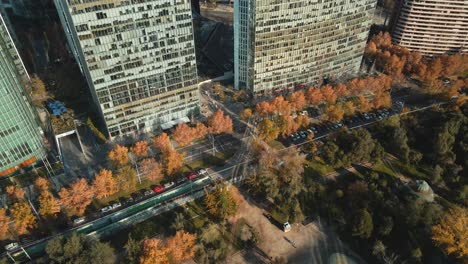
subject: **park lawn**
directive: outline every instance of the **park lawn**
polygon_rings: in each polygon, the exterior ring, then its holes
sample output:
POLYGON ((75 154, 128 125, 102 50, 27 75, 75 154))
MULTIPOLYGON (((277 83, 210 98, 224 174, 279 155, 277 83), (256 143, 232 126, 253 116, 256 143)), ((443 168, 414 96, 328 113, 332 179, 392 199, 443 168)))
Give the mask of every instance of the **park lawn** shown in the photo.
POLYGON ((332 172, 336 170, 333 167, 326 164, 320 159, 313 159, 311 160, 306 160, 305 165, 305 170, 311 170, 316 173, 322 176, 323 176, 332 172))
POLYGON ((284 149, 285 147, 282 143, 276 140, 270 140, 272 141, 268 142, 268 145, 273 148, 279 150, 284 149))
POLYGON ((397 176, 393 170, 387 166, 381 160, 372 167, 372 170, 381 174, 385 174, 395 178, 397 178, 397 176))
POLYGON ((409 178, 416 179, 426 179, 426 181, 429 177, 427 176, 430 174, 430 170, 426 168, 414 166, 399 160, 392 160, 391 162, 395 169, 399 171, 400 173, 409 178))

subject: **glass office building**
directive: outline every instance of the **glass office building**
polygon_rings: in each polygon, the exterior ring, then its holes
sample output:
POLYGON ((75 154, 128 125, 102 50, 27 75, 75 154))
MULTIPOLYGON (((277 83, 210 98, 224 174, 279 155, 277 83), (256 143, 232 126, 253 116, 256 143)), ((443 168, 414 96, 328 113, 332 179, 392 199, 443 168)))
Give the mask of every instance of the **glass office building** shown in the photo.
POLYGON ((376 4, 376 0, 300 0, 235 0, 235 6, 234 37, 235 41, 235 87, 247 89, 254 93, 267 94, 273 91, 294 87, 301 84, 309 84, 326 77, 338 77, 343 74, 353 74, 359 70, 376 4))
POLYGON ((106 124, 108 132, 111 137, 142 131, 146 132, 158 127, 163 123, 186 117, 199 106, 199 95, 197 87, 197 75, 190 0, 54 0, 67 36, 69 45, 85 76, 92 93, 94 101, 106 124))
POLYGON ((30 103, 24 87, 24 81, 27 81, 28 76, 3 20, 2 16, 0 16, 0 176, 4 176, 14 172, 17 168, 27 166, 41 160, 45 155, 45 151, 42 139, 42 130, 39 124, 35 110, 30 103))

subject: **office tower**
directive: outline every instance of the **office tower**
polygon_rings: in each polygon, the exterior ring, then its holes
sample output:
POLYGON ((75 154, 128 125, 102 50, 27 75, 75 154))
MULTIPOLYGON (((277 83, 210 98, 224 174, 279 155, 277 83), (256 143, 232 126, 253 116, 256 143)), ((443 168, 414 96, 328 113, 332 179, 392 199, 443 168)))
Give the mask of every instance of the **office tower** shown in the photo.
POLYGON ((358 71, 362 58, 375 7, 375 0, 343 0, 339 1, 323 0, 293 1, 269 0, 237 0, 235 4, 234 36, 235 40, 235 87, 248 89, 254 93, 264 94, 275 90, 288 88, 303 84, 311 83, 327 77, 337 77, 343 74, 351 74, 358 71))
POLYGON ((148 132, 166 122, 186 117, 198 108, 199 104, 195 51, 191 14, 190 0, 92 0, 54 0, 67 36, 70 47, 87 81, 96 105, 105 122, 109 135, 113 137, 139 131, 148 132))
POLYGON ((45 150, 43 146, 42 133, 36 114, 35 110, 31 105, 28 99, 23 82, 28 76, 7 29, 2 16, 0 16, 0 176, 4 176, 14 172, 17 168, 28 166, 45 157, 45 150))
POLYGON ((468 52, 468 2, 465 0, 427 0, 423 1, 415 0, 399 0, 392 32, 392 38, 395 43, 411 50, 418 51, 425 55, 434 55, 446 53, 464 52, 468 52))

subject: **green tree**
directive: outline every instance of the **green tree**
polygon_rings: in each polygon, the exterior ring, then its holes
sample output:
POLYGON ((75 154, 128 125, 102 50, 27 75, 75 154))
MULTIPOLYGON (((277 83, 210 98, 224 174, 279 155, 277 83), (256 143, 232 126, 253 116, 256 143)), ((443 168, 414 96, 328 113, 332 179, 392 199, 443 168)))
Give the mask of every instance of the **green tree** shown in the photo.
POLYGON ((393 218, 390 216, 386 216, 384 217, 383 217, 381 222, 378 226, 378 233, 383 236, 385 236, 389 235, 393 228, 394 223, 393 222, 393 218))
POLYGON ((372 234, 374 226, 373 227, 373 222, 371 214, 365 209, 361 209, 358 213, 353 225, 352 230, 352 235, 364 239, 369 239, 372 234))
POLYGON ((262 139, 266 141, 270 141, 276 139, 279 135, 279 131, 280 133, 278 126, 276 126, 274 122, 268 119, 265 119, 259 122, 257 129, 258 129, 258 136, 262 139))
POLYGON ((142 251, 142 246, 140 242, 134 239, 133 239, 131 235, 129 235, 127 242, 124 247, 125 248, 126 256, 127 263, 133 264, 137 264, 139 263, 139 259, 141 255, 142 251))
POLYGON ((206 194, 205 198, 205 202, 206 206, 211 214, 215 217, 219 219, 224 220, 228 217, 236 214, 238 205, 234 197, 230 188, 235 188, 227 185, 217 184, 215 187, 215 189, 209 192, 205 189, 206 194))
POLYGON ((90 263, 111 264, 115 263, 114 250, 110 245, 91 238, 89 238, 82 234, 72 233, 72 235, 66 239, 60 236, 49 241, 46 246, 46 253, 50 263, 90 263))

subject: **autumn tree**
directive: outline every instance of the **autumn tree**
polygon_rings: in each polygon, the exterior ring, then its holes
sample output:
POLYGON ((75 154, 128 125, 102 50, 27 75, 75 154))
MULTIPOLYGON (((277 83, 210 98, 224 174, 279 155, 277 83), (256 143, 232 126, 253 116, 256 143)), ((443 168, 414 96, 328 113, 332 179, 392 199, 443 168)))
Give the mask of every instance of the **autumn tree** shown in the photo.
POLYGON ((146 239, 143 243, 143 250, 142 255, 140 258, 140 264, 169 264, 170 262, 169 263, 168 252, 169 254, 168 248, 164 246, 161 240, 157 239, 146 239))
POLYGON ((119 169, 117 174, 115 177, 116 184, 118 190, 122 190, 128 192, 134 191, 136 189, 137 185, 137 173, 132 167, 128 166, 125 166, 119 169))
POLYGON ((111 195, 117 192, 118 191, 117 187, 117 183, 115 179, 112 174, 112 171, 104 169, 101 169, 101 171, 95 175, 95 178, 93 182, 93 186, 95 194, 97 199, 106 198, 111 195))
POLYGON ((279 130, 277 126, 276 126, 274 122, 268 119, 265 119, 259 122, 257 129, 258 131, 258 136, 266 141, 270 141, 276 139, 279 135, 279 130))
POLYGON ((195 127, 195 138, 197 138, 197 139, 205 137, 208 133, 208 128, 202 123, 197 123, 195 127))
POLYGON ((226 97, 224 90, 222 88, 220 83, 215 83, 213 89, 214 93, 218 95, 221 100, 223 101, 227 98, 226 97))
POLYGON ((195 138, 196 134, 195 136, 196 131, 195 130, 184 123, 177 125, 172 135, 174 140, 178 143, 181 147, 189 145, 195 138))
POLYGON ((36 106, 43 106, 43 103, 47 100, 49 96, 44 83, 39 77, 35 76, 31 78, 31 82, 32 94, 31 96, 33 104, 36 106))
POLYGON ((166 149, 171 149, 172 147, 169 136, 168 137, 167 133, 162 133, 154 138, 154 145, 162 151, 163 152, 168 150, 166 149))
POLYGON ((6 209, 2 208, 0 208, 0 240, 4 240, 6 237, 9 229, 10 223, 10 216, 9 218, 6 214, 6 209))
POLYGON ((228 133, 232 133, 233 129, 233 123, 231 119, 228 115, 225 116, 223 111, 222 110, 218 110, 209 117, 207 122, 210 129, 211 133, 215 134, 228 133))
POLYGON ((50 183, 46 178, 42 177, 38 177, 35 181, 34 185, 37 191, 38 190, 40 192, 49 190, 50 186, 50 183))
POLYGON ((91 204, 94 193, 93 188, 89 185, 85 179, 79 179, 74 182, 68 189, 64 187, 59 191, 60 202, 66 211, 69 216, 82 216, 84 213, 87 206, 91 204))
POLYGON ((195 256, 195 248, 196 236, 192 234, 186 232, 182 230, 176 232, 175 236, 168 239, 167 244, 168 251, 171 257, 172 262, 179 263, 183 263, 183 262, 192 258, 195 256))
POLYGON ((264 101, 259 103, 256 105, 256 113, 261 116, 267 116, 272 114, 273 112, 273 108, 271 104, 268 102, 264 101))
POLYGON ((329 105, 325 108, 324 113, 324 119, 333 122, 341 121, 343 118, 345 112, 341 106, 341 105, 336 104, 338 105, 329 105))
POLYGON ((128 153, 128 148, 124 146, 118 145, 117 145, 108 153, 108 157, 111 162, 116 166, 123 166, 127 164, 128 164, 129 160, 128 153))
POLYGON ((212 215, 219 219, 224 220, 228 217, 236 214, 238 205, 230 189, 228 188, 234 188, 231 186, 221 184, 217 184, 214 189, 215 190, 209 191, 205 190, 206 195, 205 198, 205 203, 208 210, 212 215))
POLYGON ((445 253, 449 255, 453 255, 458 258, 468 258, 468 209, 458 207, 451 210, 443 216, 439 224, 432 227, 432 238, 435 243, 436 244, 443 249, 445 253))
POLYGON ((252 109, 248 108, 245 108, 240 114, 240 118, 245 121, 253 117, 253 113, 252 109))
POLYGON ((16 186, 10 185, 6 187, 6 194, 12 199, 18 200, 20 199, 24 199, 25 192, 20 188, 16 186))
POLYGON ((148 180, 153 181, 158 181, 156 180, 161 179, 165 176, 163 174, 161 165, 153 158, 148 158, 141 161, 140 166, 141 171, 143 175, 145 175, 148 180))
POLYGON ((18 235, 22 235, 27 233, 29 228, 30 229, 36 226, 36 219, 32 212, 30 207, 29 206, 26 202, 16 202, 10 209, 11 218, 13 221, 14 230, 18 235))
POLYGON ((312 105, 317 106, 323 103, 323 97, 322 93, 320 89, 311 87, 307 90, 306 97, 309 104, 312 105))
POLYGON ((162 157, 162 160, 165 167, 165 171, 167 175, 171 175, 178 171, 183 165, 184 159, 184 155, 183 153, 181 154, 174 150, 170 150, 170 151, 165 152, 162 157))
POLYGON ((39 213, 42 217, 49 218, 54 217, 59 213, 61 209, 60 207, 59 200, 54 197, 52 193, 46 190, 42 191, 38 199, 39 203, 39 213))
POLYGON ((131 148, 131 152, 135 154, 135 156, 139 158, 147 156, 148 152, 148 143, 145 141, 137 141, 131 148))
POLYGON ((296 124, 299 128, 307 128, 309 126, 310 122, 309 118, 307 117, 309 116, 304 115, 301 115, 297 116, 295 120, 296 124))
POLYGON ((287 99, 293 109, 297 110, 301 110, 305 107, 306 103, 306 99, 305 95, 303 91, 299 91, 292 93, 287 99))
POLYGON ((329 85, 324 85, 326 86, 321 87, 321 93, 323 96, 323 98, 327 103, 332 104, 336 102, 337 98, 337 96, 333 88, 329 85))
POLYGON ((286 116, 290 115, 291 111, 291 104, 286 100, 285 100, 283 96, 277 96, 271 101, 271 105, 273 109, 274 113, 281 115, 286 116))
POLYGON ((345 84, 339 83, 338 83, 334 89, 335 89, 335 93, 337 97, 347 97, 350 93, 350 92, 346 86, 345 84))

